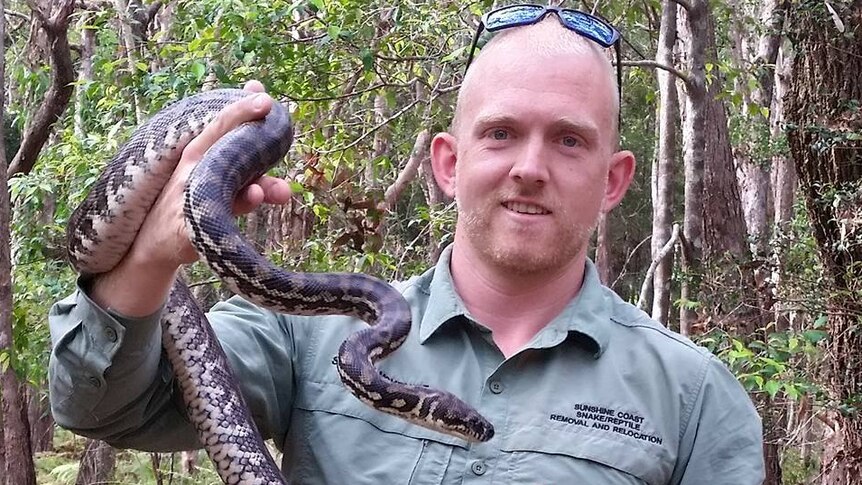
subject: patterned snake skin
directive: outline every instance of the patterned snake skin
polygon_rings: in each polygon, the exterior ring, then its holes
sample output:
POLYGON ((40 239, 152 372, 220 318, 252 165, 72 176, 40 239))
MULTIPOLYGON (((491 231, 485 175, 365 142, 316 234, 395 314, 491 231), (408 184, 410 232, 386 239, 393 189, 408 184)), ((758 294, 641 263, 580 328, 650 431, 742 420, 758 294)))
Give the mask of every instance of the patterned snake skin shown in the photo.
MULTIPOLYGON (((493 427, 471 407, 449 393, 390 380, 372 365, 398 348, 406 340, 411 324, 411 310, 400 294, 386 283, 366 275, 289 273, 269 263, 245 241, 234 223, 231 206, 237 192, 276 163, 287 152, 294 132, 286 109, 277 102, 263 121, 244 124, 219 140, 196 166, 187 183, 183 208, 193 245, 217 275, 236 293, 275 311, 300 315, 349 315, 366 321, 372 326, 350 336, 339 348, 336 367, 343 382, 356 397, 375 408, 422 426, 472 441, 486 441, 494 435, 493 427)), ((68 253, 73 266, 82 274, 97 274, 111 270, 124 257, 144 219, 174 169, 183 148, 227 105, 251 93, 227 89, 198 94, 167 107, 138 129, 108 165, 82 205, 71 216, 67 232, 68 253)), ((223 481, 230 484, 284 484, 282 475, 266 449, 240 393, 224 353, 206 319, 181 280, 174 283, 163 317, 163 344, 176 376, 189 417, 223 481)))

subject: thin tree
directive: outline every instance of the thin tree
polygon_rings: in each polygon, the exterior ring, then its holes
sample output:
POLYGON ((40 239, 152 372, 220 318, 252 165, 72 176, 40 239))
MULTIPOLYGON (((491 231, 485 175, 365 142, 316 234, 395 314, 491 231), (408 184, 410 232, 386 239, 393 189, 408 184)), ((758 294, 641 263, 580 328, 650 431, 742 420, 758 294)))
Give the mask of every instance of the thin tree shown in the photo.
POLYGON ((0 402, 0 414, 3 428, 4 465, 3 475, 7 485, 35 485, 36 481, 35 469, 31 453, 29 426, 27 422, 27 411, 23 399, 22 386, 12 366, 13 356, 12 310, 13 306, 11 274, 12 270, 11 251, 11 212, 7 176, 7 163, 4 140, 5 100, 5 41, 5 14, 5 0, 0 0, 0 372, 0 402))

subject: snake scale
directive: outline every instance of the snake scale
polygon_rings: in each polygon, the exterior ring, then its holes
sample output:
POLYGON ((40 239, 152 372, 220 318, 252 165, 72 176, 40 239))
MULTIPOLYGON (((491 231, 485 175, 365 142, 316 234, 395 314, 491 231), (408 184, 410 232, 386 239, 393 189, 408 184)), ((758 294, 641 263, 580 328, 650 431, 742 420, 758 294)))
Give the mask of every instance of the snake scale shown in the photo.
MULTIPOLYGON (((244 124, 227 134, 208 150, 189 177, 184 196, 184 212, 190 239, 201 257, 231 290, 258 304, 276 311, 298 315, 346 315, 364 320, 371 326, 349 336, 339 348, 336 367, 343 383, 361 402, 416 424, 471 441, 486 441, 494 435, 493 427, 472 408, 450 393, 391 380, 374 367, 374 363, 397 349, 407 338, 411 323, 411 310, 399 292, 383 281, 365 275, 345 273, 294 273, 275 266, 256 252, 238 230, 230 207, 238 191, 267 171, 285 155, 292 143, 293 129, 288 111, 276 102, 264 120, 244 124)), ((172 173, 185 145, 211 122, 223 107, 251 93, 234 89, 219 89, 191 96, 166 107, 138 128, 108 164, 87 196, 70 218, 67 233, 68 254, 73 266, 84 275, 93 275, 109 271, 125 256, 147 214, 172 173)), ((230 369, 226 355, 184 283, 176 280, 162 316, 163 346, 174 371, 189 418, 223 482, 231 484, 284 484, 284 479, 257 430, 230 369)))

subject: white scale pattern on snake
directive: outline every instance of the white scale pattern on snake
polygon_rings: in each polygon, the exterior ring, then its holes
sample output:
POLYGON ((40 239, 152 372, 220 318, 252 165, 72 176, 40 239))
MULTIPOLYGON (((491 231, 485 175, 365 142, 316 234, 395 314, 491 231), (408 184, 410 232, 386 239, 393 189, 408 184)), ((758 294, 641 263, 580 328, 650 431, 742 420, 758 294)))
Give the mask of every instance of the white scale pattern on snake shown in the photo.
MULTIPOLYGON (((246 123, 226 135, 210 148, 189 178, 184 196, 184 214, 192 242, 199 254, 233 291, 275 311, 299 315, 347 315, 362 319, 372 326, 350 336, 340 347, 336 366, 342 381, 357 398, 373 407, 416 424, 471 441, 486 441, 494 435, 493 426, 472 408, 450 393, 392 381, 372 365, 398 348, 408 336, 411 320, 410 308, 402 296, 387 283, 365 275, 344 273, 292 273, 272 265, 245 241, 234 222, 230 207, 238 191, 270 168, 286 154, 292 142, 293 130, 288 111, 276 102, 263 121, 246 123)), ((67 233, 69 258, 79 273, 92 275, 109 271, 123 258, 150 208, 173 171, 184 146, 208 124, 223 107, 251 93, 234 89, 221 89, 194 95, 167 107, 138 129, 109 163, 87 197, 71 216, 67 233)), ((237 386, 226 357, 202 311, 196 305, 184 283, 176 281, 162 318, 163 344, 174 371, 190 419, 224 483, 232 484, 285 484, 280 471, 266 449, 237 386)))

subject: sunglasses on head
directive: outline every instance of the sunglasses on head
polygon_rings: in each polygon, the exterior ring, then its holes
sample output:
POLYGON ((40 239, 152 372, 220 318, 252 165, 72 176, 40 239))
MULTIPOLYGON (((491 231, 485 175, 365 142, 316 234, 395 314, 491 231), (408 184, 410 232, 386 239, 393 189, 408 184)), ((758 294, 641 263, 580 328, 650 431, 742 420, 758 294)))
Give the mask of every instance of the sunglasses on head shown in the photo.
POLYGON ((482 30, 493 32, 509 28, 535 24, 543 19, 550 13, 555 13, 563 26, 596 43, 605 48, 614 47, 617 61, 616 66, 617 73, 618 93, 622 102, 622 76, 620 52, 620 32, 606 21, 596 16, 575 9, 529 4, 519 4, 499 8, 486 13, 482 17, 470 47, 466 68, 470 67, 482 30))

